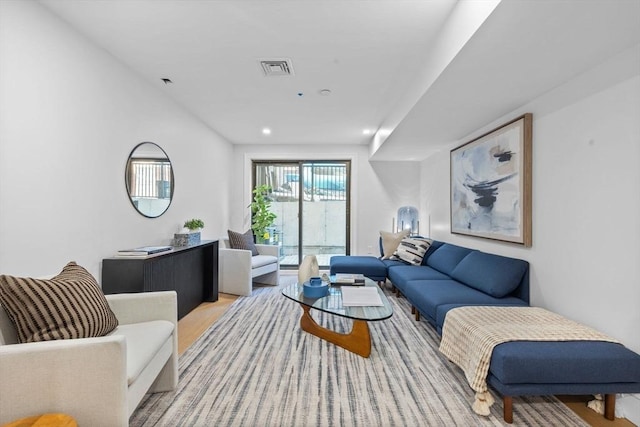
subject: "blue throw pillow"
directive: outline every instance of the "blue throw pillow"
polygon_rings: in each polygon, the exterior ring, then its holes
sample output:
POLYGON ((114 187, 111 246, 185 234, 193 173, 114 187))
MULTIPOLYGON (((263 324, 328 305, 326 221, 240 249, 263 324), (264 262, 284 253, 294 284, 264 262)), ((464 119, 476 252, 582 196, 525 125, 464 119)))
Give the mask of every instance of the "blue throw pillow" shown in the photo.
POLYGON ((495 297, 500 298, 506 296, 515 290, 519 285, 528 268, 528 262, 521 260, 477 251, 473 251, 464 258, 451 273, 451 277, 473 288, 495 297))

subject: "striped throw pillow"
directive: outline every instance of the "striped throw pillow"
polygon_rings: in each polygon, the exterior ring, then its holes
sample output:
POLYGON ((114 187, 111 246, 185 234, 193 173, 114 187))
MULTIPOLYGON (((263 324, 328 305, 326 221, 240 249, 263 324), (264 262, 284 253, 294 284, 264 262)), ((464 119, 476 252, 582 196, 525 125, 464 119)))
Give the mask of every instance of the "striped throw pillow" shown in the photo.
POLYGON ((392 259, 404 261, 412 265, 420 265, 426 252, 429 248, 432 242, 432 239, 405 237, 401 242, 391 258, 392 259))
POLYGON ((16 327, 18 338, 21 343, 62 339, 68 339, 104 336, 117 327, 118 322, 97 282, 89 272, 74 262, 69 262, 59 275, 47 280, 0 275, 0 302, 16 327))

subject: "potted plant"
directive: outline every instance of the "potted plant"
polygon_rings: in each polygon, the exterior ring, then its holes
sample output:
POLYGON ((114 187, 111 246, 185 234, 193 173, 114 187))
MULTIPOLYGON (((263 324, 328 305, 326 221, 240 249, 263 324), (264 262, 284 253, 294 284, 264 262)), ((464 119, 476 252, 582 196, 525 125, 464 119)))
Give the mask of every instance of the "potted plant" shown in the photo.
POLYGON ((201 235, 200 231, 204 226, 204 222, 200 219, 194 219, 189 220, 185 221, 183 227, 183 231, 174 235, 174 246, 187 246, 196 245, 201 242, 201 235), (188 229, 188 232, 185 230, 188 229))
POLYGON ((196 232, 203 228, 204 226, 204 222, 200 219, 195 219, 195 218, 185 222, 184 225, 185 228, 189 229, 190 232, 196 232))
POLYGON ((268 242, 271 236, 266 228, 270 227, 277 216, 272 212, 270 210, 271 201, 268 196, 271 187, 267 184, 256 187, 253 191, 253 202, 248 206, 251 208, 252 216, 252 229, 257 243, 263 243, 268 242))

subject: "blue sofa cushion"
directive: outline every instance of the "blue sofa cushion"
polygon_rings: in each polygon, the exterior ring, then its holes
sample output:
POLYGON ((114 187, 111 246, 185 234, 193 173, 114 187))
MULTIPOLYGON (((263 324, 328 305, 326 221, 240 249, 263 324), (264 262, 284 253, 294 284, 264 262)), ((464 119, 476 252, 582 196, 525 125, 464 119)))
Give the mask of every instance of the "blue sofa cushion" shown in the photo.
POLYGON ((528 267, 527 261, 477 251, 473 251, 460 261, 452 272, 451 277, 467 285, 497 298, 503 297, 514 291, 519 285, 528 267))
POLYGON ((382 261, 389 270, 390 267, 401 266, 407 266, 407 264, 405 262, 398 260, 384 259, 380 261, 382 261))
POLYGON ((379 281, 383 281, 386 279, 387 269, 386 265, 378 258, 371 256, 333 256, 330 260, 330 274, 333 275, 340 273, 362 274, 372 280, 379 281))
POLYGON ((406 282, 413 280, 446 280, 450 279, 448 276, 432 268, 424 266, 418 267, 404 264, 402 265, 389 266, 387 274, 391 282, 402 291, 406 282))
POLYGON ((474 250, 450 244, 445 243, 432 253, 428 254, 427 265, 437 270, 450 276, 453 271, 461 260, 466 257, 469 253, 474 252, 474 250))
POLYGON ((444 242, 433 240, 429 248, 425 254, 422 261, 421 265, 426 266, 427 266, 427 262, 429 257, 438 249, 443 245, 445 244, 444 242))
POLYGON ((451 279, 447 280, 417 280, 409 281, 405 283, 403 292, 407 299, 422 313, 431 318, 434 323, 437 316, 437 309, 440 305, 457 303, 463 305, 473 304, 478 305, 498 303, 502 301, 451 279))
POLYGON ((504 384, 548 384, 621 383, 640 383, 640 356, 622 345, 608 342, 590 341, 541 342, 523 341, 516 341, 497 345, 492 354, 489 372, 504 384))

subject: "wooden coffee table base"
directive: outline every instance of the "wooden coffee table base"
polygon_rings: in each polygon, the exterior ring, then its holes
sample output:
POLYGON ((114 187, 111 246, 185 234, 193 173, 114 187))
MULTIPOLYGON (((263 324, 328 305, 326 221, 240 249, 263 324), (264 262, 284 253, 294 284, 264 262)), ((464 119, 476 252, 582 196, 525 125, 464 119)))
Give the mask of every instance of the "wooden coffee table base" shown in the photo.
POLYGON ((300 322, 301 329, 309 333, 366 358, 370 357, 371 349, 371 341, 370 334, 367 322, 363 320, 353 320, 353 327, 351 332, 347 334, 339 333, 320 326, 310 315, 310 307, 300 304, 303 310, 303 313, 300 322))

